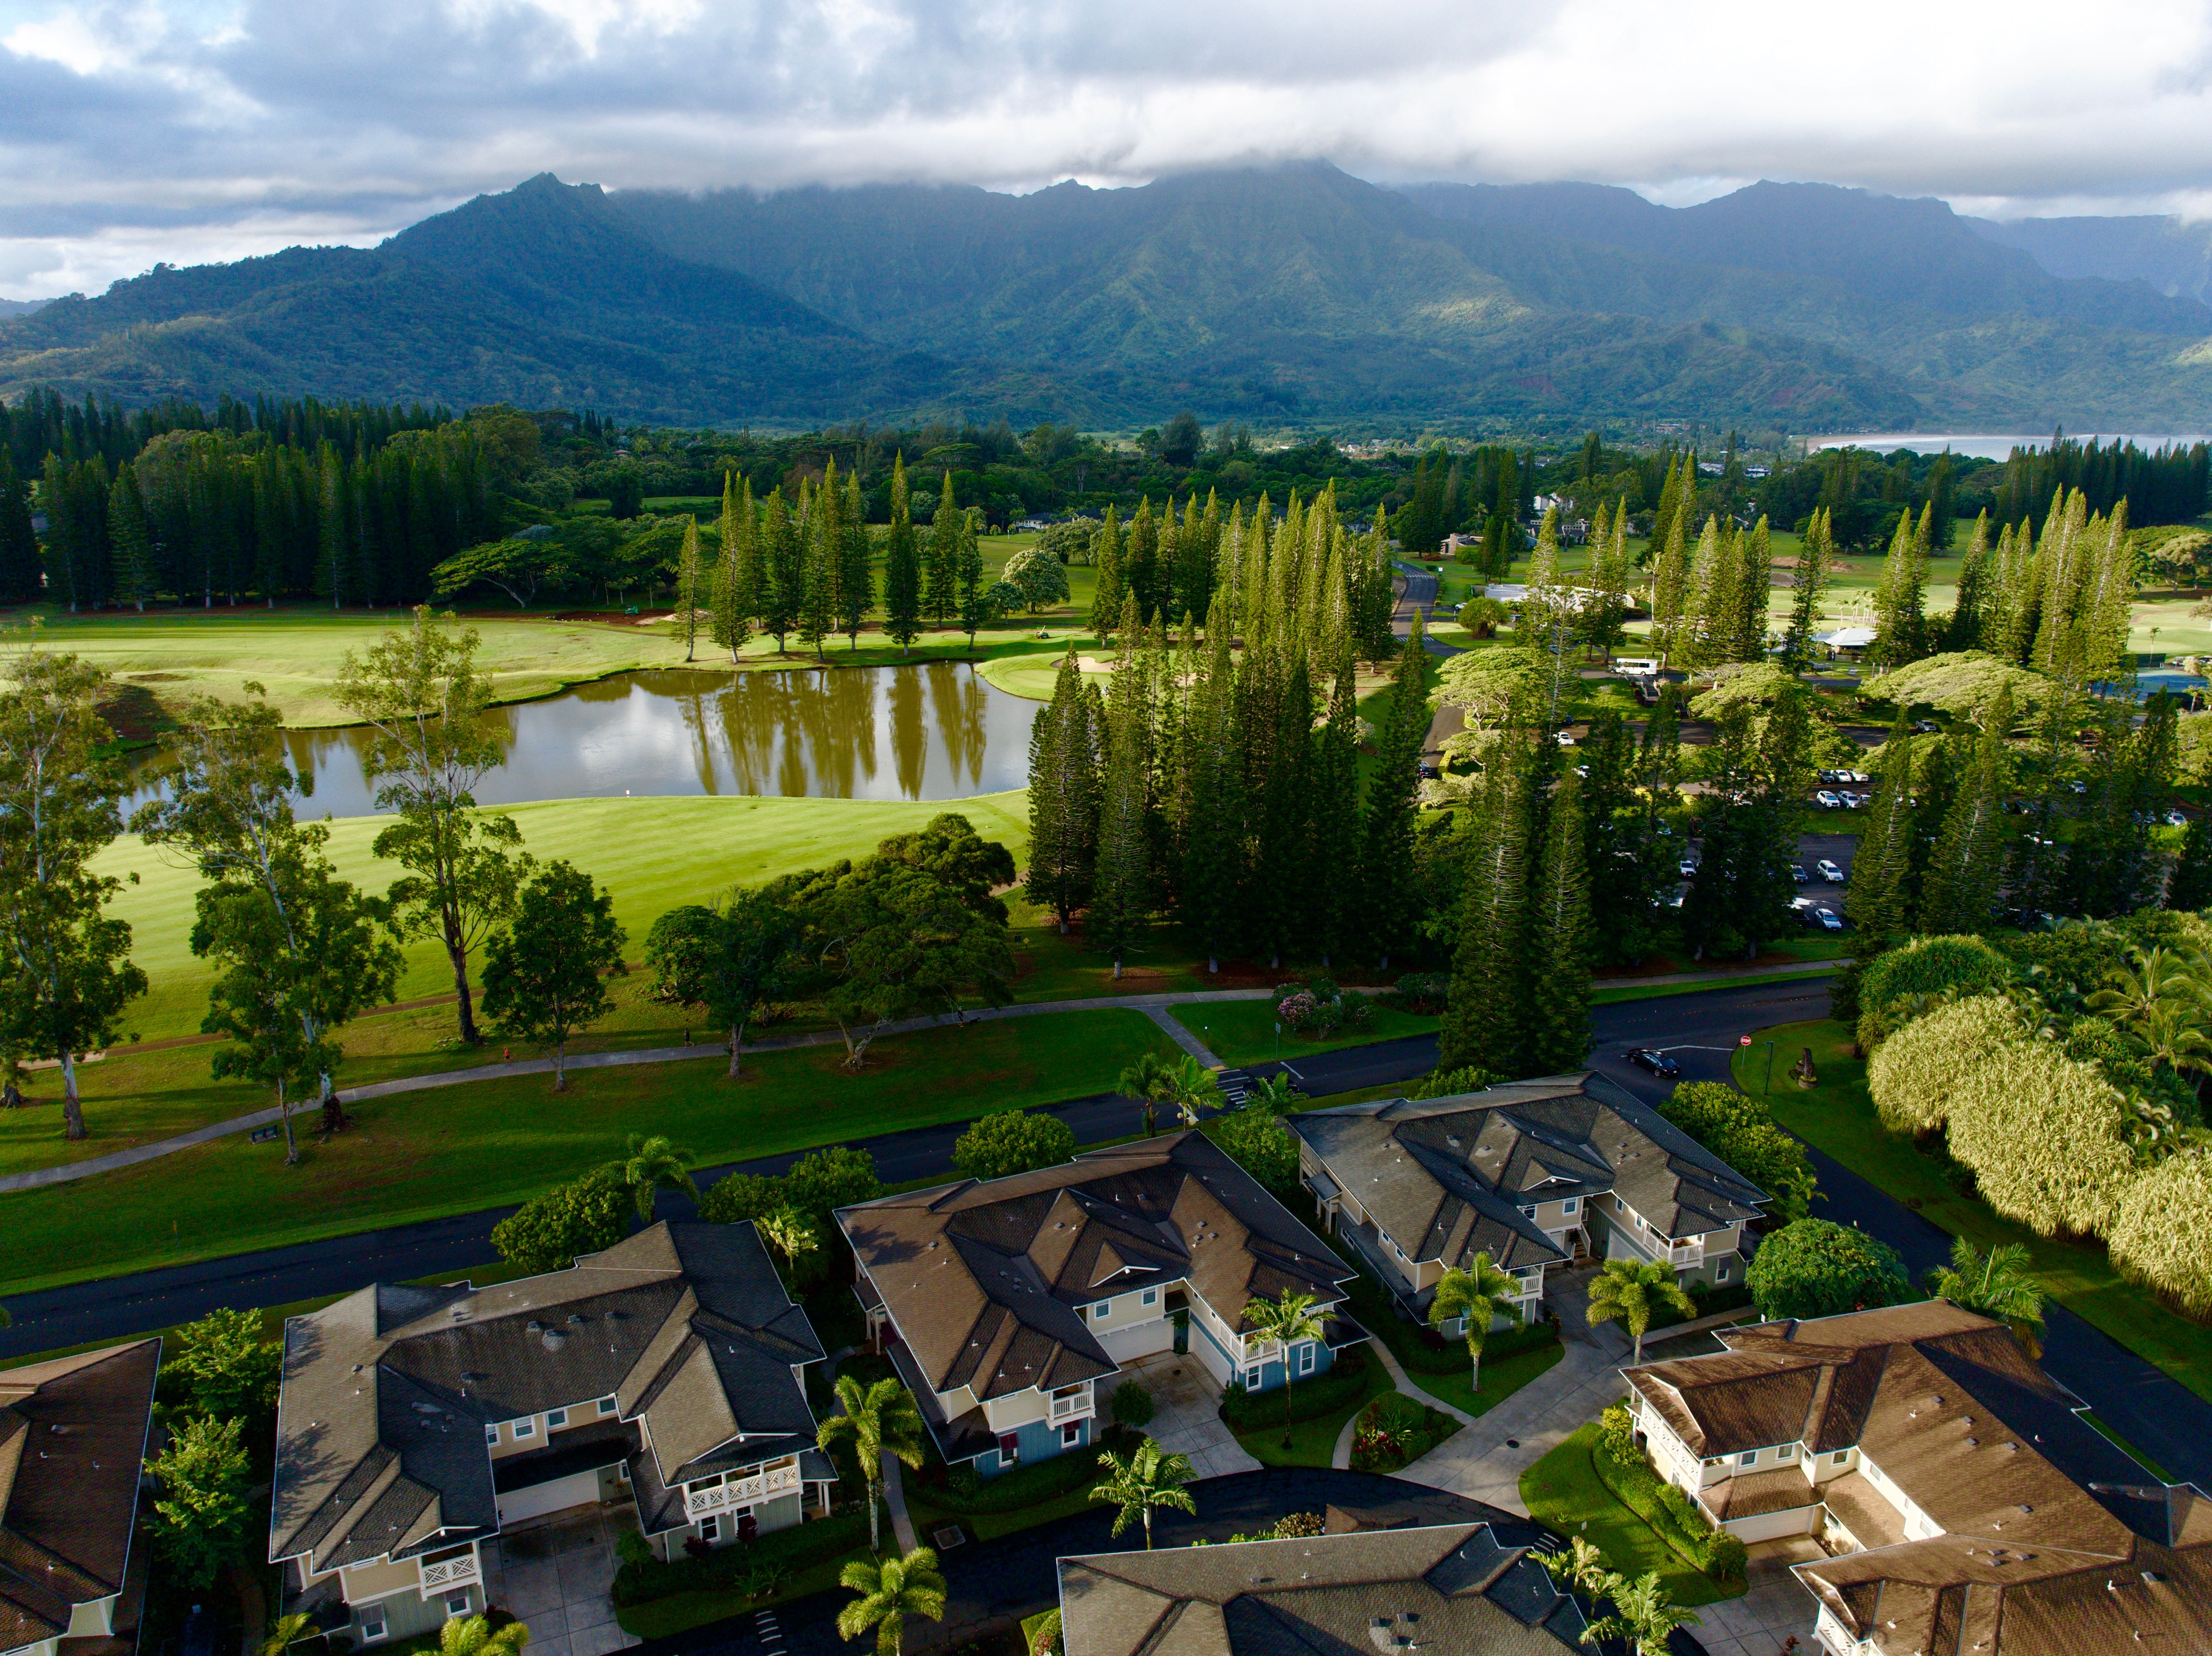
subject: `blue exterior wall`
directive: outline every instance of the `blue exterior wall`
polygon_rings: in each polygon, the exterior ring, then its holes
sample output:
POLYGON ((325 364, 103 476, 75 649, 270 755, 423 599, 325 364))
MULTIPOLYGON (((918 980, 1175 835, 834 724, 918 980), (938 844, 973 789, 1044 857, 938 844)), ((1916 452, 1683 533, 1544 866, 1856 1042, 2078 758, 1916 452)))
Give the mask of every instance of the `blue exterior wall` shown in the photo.
MULTIPOLYGON (((1018 1429, 1018 1450, 1017 1465, 1030 1465, 1060 1454, 1087 1448, 1091 1445, 1096 1417, 1087 1417, 1079 1422, 1079 1441, 1063 1449, 1060 1426, 1041 1420, 1029 1422, 1018 1429)), ((973 1463, 980 1477, 988 1479, 1012 1469, 1002 1464, 999 1451, 994 1447, 977 1457, 973 1463)))
MULTIPOLYGON (((1261 1363, 1261 1380, 1258 1387, 1247 1387, 1248 1391, 1267 1391, 1285 1384, 1286 1370, 1283 1361, 1279 1356, 1261 1363)), ((1315 1353, 1315 1365, 1310 1373, 1295 1376, 1300 1379, 1312 1378, 1326 1372, 1333 1364, 1334 1354, 1326 1345, 1310 1342, 1315 1353)), ((1249 1372, 1249 1368, 1239 1365, 1236 1370, 1240 1382, 1249 1372)), ((1291 1348, 1293 1354, 1304 1349, 1308 1342, 1291 1348)))

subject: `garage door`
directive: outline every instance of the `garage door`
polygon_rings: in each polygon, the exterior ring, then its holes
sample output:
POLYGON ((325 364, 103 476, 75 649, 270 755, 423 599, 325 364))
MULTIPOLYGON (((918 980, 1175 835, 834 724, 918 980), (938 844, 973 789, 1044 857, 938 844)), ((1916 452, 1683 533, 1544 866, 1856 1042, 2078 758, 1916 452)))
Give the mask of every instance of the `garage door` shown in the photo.
POLYGON ((597 1505, 599 1499, 599 1477, 596 1469, 525 1489, 502 1493, 498 1499, 499 1518, 503 1526, 585 1504, 597 1505))

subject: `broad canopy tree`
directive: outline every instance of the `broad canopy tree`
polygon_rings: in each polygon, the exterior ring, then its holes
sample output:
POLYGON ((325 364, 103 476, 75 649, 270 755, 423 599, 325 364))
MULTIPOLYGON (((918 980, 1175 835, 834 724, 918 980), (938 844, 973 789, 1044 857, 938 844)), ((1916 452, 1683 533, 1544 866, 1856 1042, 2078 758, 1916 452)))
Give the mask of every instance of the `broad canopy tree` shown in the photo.
POLYGON ((520 890, 510 927, 495 935, 486 949, 483 978, 483 1010, 497 1030, 551 1050, 555 1064, 554 1091, 566 1090, 565 1047, 573 1036, 612 1010, 604 977, 624 971, 621 948, 627 934, 614 919, 612 895, 564 860, 555 860, 536 873, 520 890))

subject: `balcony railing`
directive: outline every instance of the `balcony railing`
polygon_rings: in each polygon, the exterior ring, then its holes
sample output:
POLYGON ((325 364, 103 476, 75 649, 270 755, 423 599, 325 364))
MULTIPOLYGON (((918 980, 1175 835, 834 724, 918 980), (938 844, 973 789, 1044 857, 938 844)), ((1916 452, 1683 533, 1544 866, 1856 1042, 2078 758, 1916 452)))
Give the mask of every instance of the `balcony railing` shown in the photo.
POLYGON ((1049 1399, 1049 1422, 1056 1423, 1093 1413, 1095 1408, 1092 1389, 1087 1385, 1069 1397, 1054 1396, 1049 1399))
POLYGON ((1706 1251, 1701 1238, 1686 1242, 1673 1244, 1668 1249, 1668 1264, 1677 1268, 1695 1267, 1703 1265, 1706 1251))
POLYGON ((479 1568, 476 1556, 471 1554, 422 1563, 419 1568, 421 1586, 426 1591, 434 1588, 448 1588, 478 1580, 479 1568))
POLYGON ((730 1478, 717 1486, 686 1489, 686 1513, 695 1518, 733 1507, 749 1506, 801 1487, 802 1480, 796 1465, 775 1468, 747 1478, 730 1478))

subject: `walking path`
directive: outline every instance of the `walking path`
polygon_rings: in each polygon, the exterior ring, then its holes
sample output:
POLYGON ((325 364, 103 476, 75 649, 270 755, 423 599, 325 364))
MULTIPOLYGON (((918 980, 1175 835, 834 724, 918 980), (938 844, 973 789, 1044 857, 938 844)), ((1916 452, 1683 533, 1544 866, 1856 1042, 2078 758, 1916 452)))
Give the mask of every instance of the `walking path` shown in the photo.
MULTIPOLYGON (((1129 1010, 1144 1013, 1179 1047, 1211 1069, 1229 1067, 1170 1013, 1170 1008, 1182 1004, 1266 999, 1274 992, 1269 987, 1156 992, 1021 1004, 963 1012, 962 1024, 1062 1012, 1129 1010)), ((281 1124, 284 1112, 272 1106, 135 1147, 57 1166, 0 1175, 0 1194, 63 1184, 141 1164, 231 1135, 281 1124)), ((357 1101, 516 1076, 552 1073, 553 1059, 538 1058, 428 1073, 341 1089, 346 1101, 357 1101)), ((1638 978, 1596 979, 1593 988, 1724 987, 1765 979, 1832 972, 1838 962, 1790 962, 1721 973, 1680 973, 1638 978)), ((565 1060, 568 1070, 586 1070, 707 1059, 727 1049, 696 1044, 581 1054, 565 1060)), ((744 1045, 746 1056, 837 1044, 845 1037, 833 1028, 769 1038, 744 1045)), ((950 1014, 896 1021, 877 1032, 878 1038, 951 1026, 950 1014)), ((293 1106, 295 1113, 313 1113, 316 1105, 293 1106)))
MULTIPOLYGON (((1378 1337, 1370 1336, 1367 1344, 1390 1376, 1396 1392, 1417 1402, 1455 1417, 1465 1427, 1474 1425, 1475 1418, 1423 1391, 1411 1380, 1384 1341, 1378 1337)), ((1331 1467, 1337 1470, 1348 1470, 1359 1415, 1364 1412, 1364 1407, 1348 1419, 1341 1430, 1332 1452, 1331 1467)))

